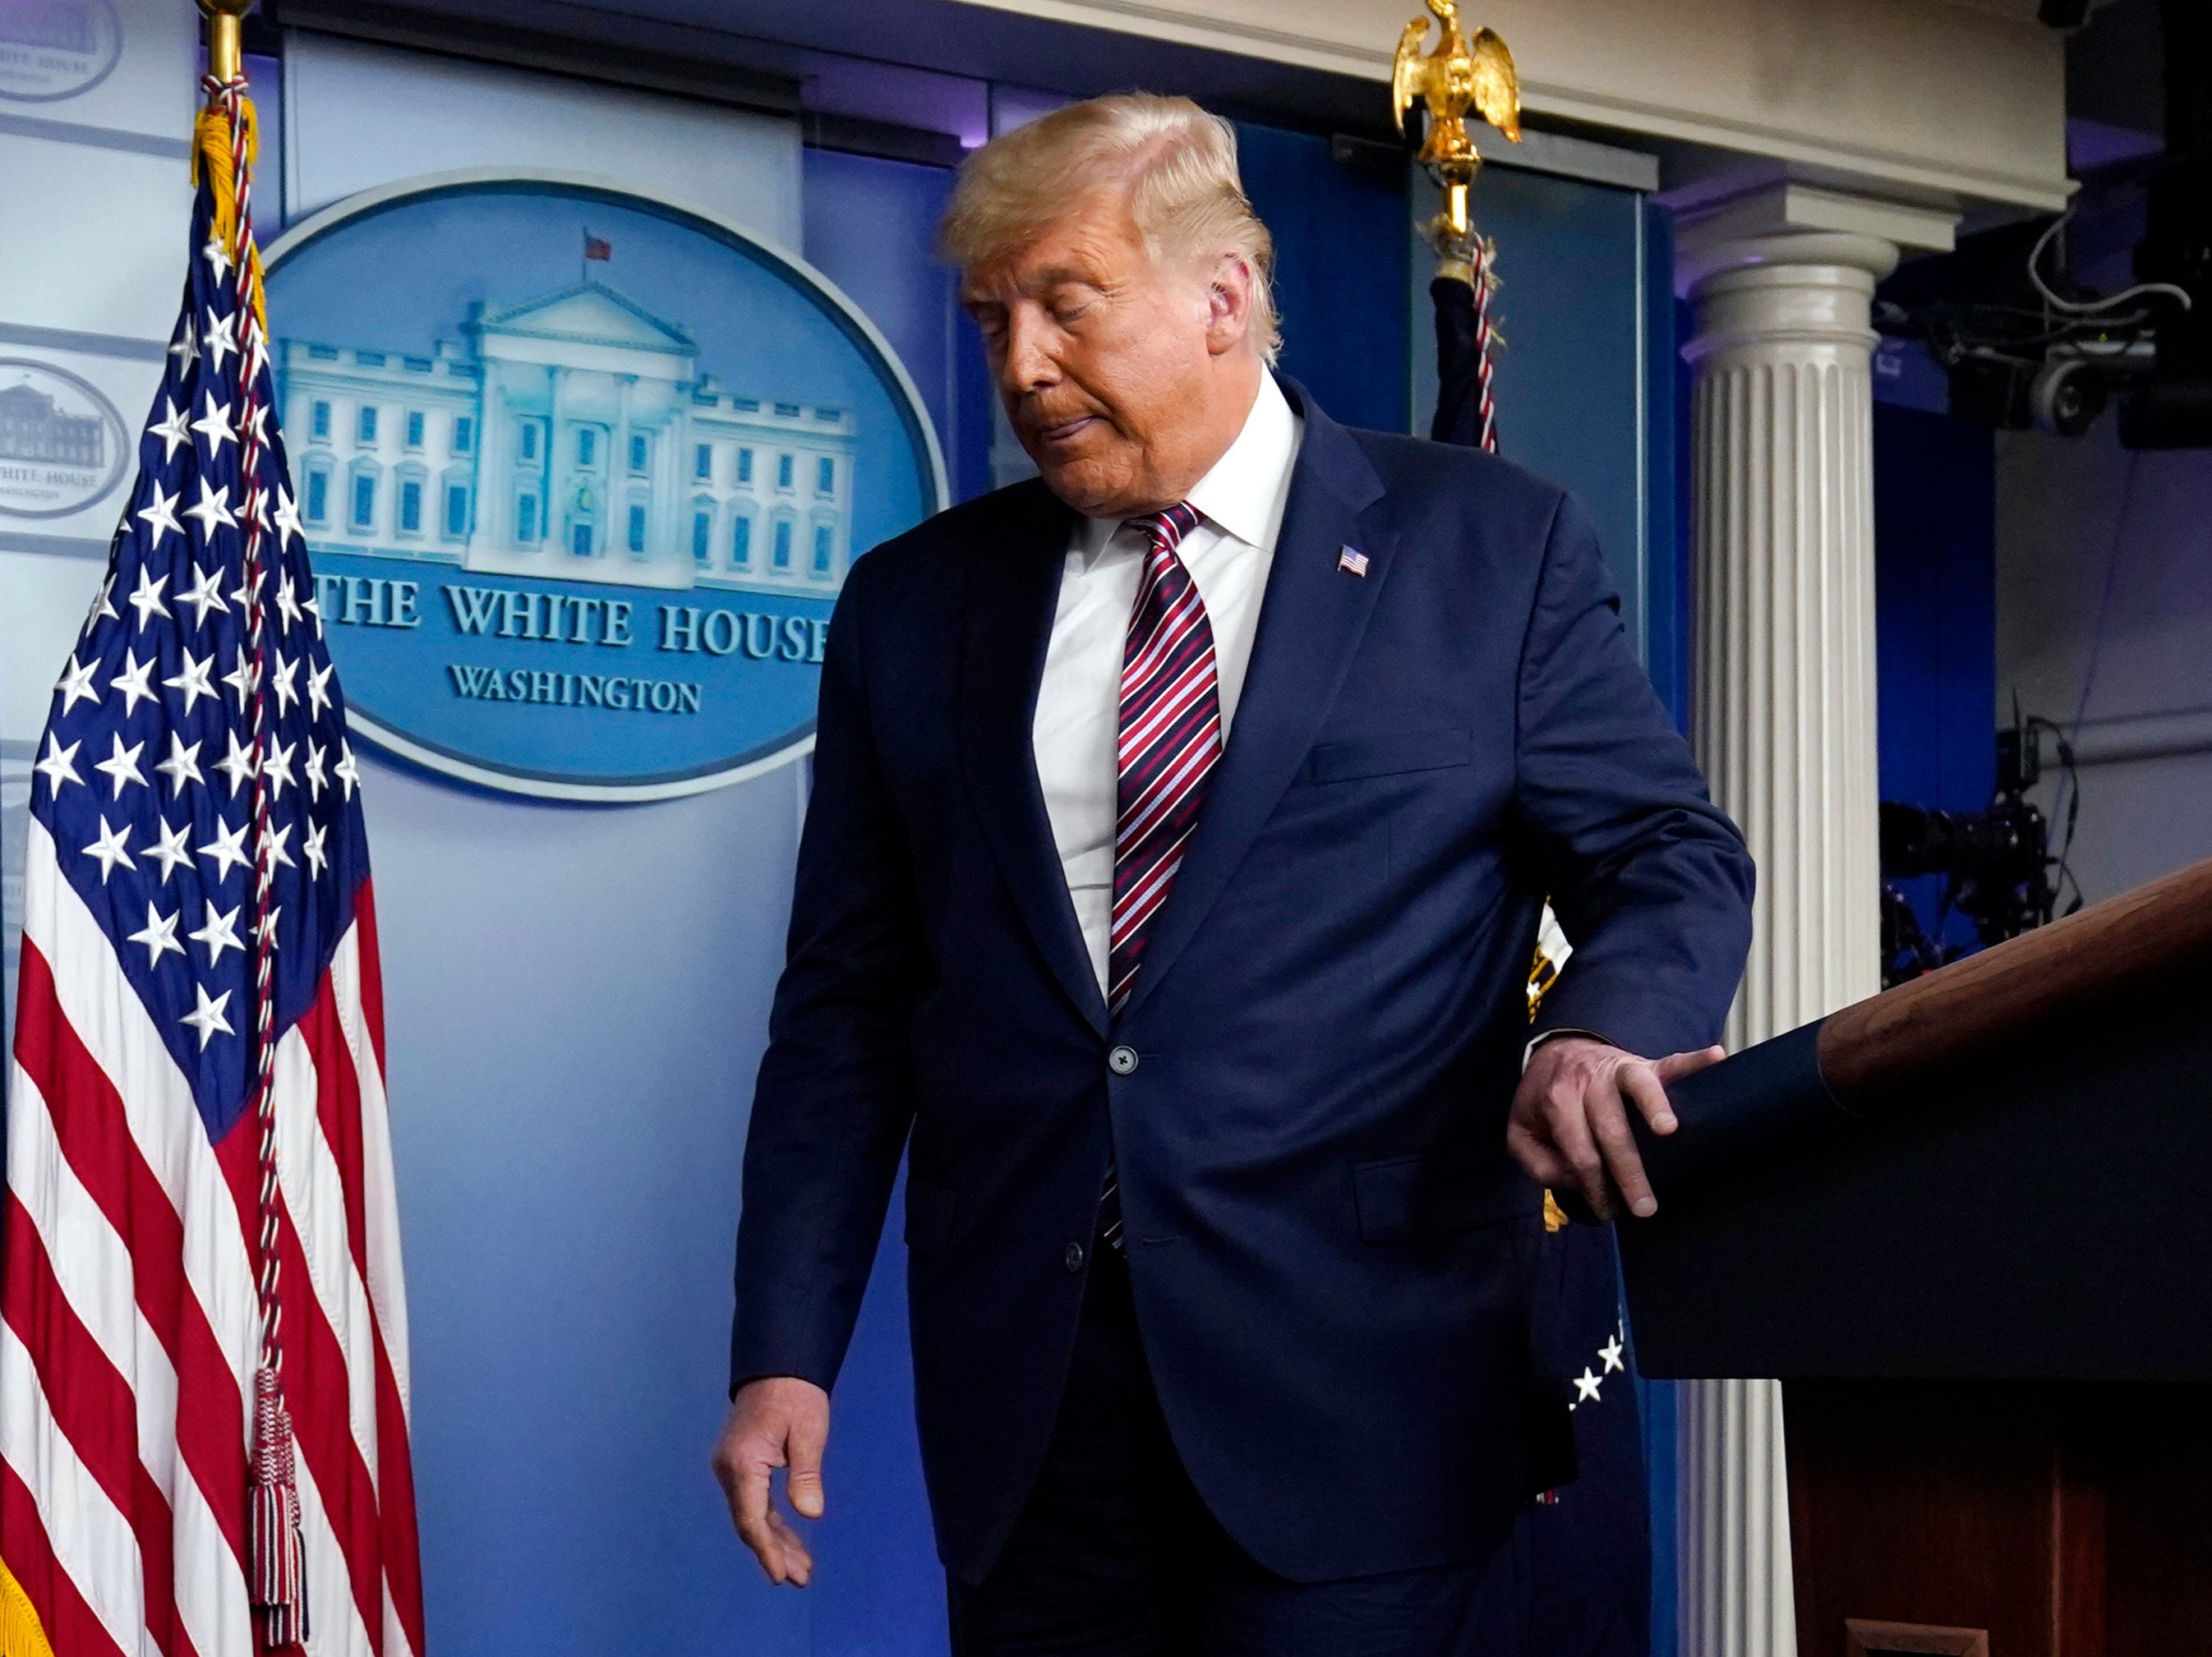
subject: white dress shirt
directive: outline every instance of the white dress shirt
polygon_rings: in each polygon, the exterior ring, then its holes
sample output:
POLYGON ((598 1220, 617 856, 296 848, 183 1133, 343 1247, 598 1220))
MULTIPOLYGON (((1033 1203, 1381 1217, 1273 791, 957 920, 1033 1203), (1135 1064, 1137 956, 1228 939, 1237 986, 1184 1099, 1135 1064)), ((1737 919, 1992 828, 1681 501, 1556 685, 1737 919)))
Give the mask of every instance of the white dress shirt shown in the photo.
MULTIPOLYGON (((1145 535, 1119 519, 1079 519, 1067 552, 1033 725, 1033 746, 1046 809, 1079 922, 1103 992, 1107 979, 1117 814, 1119 705, 1125 644, 1148 544, 1145 535)), ((1226 745, 1245 677, 1304 428, 1270 374, 1262 371, 1258 395, 1237 440, 1186 497, 1200 517, 1177 549, 1206 608, 1213 636, 1223 742, 1226 745)))

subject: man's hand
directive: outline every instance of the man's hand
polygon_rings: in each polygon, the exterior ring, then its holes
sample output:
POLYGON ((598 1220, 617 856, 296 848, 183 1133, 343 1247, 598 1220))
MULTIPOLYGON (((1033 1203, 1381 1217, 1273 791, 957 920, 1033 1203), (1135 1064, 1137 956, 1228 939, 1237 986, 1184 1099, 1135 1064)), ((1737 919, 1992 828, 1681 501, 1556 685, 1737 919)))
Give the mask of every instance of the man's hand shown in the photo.
POLYGON ((829 1429, 830 1398, 821 1387, 795 1377, 768 1377, 740 1387, 710 1462, 726 1495, 737 1532, 773 1583, 805 1587, 814 1563, 802 1539, 770 1502, 773 1470, 788 1466, 785 1493, 793 1508, 805 1519, 820 1519, 825 1508, 821 1466, 829 1429))
POLYGON ((1508 1150, 1531 1177, 1549 1187, 1577 1189, 1601 1221, 1613 1218, 1622 1201, 1638 1217, 1649 1217, 1657 1207, 1638 1153, 1626 1113, 1632 1103, 1656 1134, 1671 1134, 1678 1126, 1662 1085, 1717 1062, 1725 1055, 1721 1047, 1674 1054, 1653 1062, 1587 1037, 1561 1035, 1535 1047, 1512 1104, 1506 1136, 1508 1150))

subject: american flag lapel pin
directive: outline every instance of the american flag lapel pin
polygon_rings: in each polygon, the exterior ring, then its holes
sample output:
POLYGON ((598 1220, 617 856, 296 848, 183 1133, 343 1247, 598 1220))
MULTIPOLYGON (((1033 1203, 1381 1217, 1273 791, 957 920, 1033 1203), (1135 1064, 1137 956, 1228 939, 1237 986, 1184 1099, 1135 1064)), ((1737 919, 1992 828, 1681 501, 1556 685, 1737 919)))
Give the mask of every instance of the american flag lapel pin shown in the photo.
POLYGON ((1341 548, 1337 567, 1339 570, 1347 572, 1356 577, 1364 579, 1369 570, 1369 561, 1367 555, 1347 545, 1341 548))

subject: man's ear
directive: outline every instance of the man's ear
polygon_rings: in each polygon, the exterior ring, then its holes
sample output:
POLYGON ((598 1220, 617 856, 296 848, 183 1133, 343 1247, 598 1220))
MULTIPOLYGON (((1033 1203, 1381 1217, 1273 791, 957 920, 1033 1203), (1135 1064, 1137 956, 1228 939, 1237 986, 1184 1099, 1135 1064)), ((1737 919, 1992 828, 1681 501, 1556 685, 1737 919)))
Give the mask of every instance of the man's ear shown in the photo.
POLYGON ((1224 254, 1217 260, 1209 283, 1207 340, 1209 353, 1218 355, 1233 349, 1249 337, 1254 319, 1255 275, 1249 261, 1238 254, 1224 254))

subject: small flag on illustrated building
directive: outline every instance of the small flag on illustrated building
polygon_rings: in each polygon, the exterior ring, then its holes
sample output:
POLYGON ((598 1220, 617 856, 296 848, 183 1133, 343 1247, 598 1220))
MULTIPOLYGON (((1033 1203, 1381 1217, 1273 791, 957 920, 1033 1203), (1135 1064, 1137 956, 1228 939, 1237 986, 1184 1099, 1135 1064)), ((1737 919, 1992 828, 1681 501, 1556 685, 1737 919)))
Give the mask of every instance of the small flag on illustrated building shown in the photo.
POLYGON ((584 258, 586 261, 611 262, 612 255, 611 241, 595 237, 586 229, 583 234, 584 258))
POLYGON ((58 683, 35 764, 25 862, 24 926, 6 1122, 0 1295, 0 1645, 10 1657, 122 1657, 143 1652, 240 1657, 304 1647, 312 1624, 319 1649, 416 1657, 424 1642, 408 1429, 408 1340, 386 1106, 379 956, 355 760, 277 427, 250 189, 256 120, 241 79, 210 80, 193 143, 197 182, 183 305, 104 580, 58 683))

